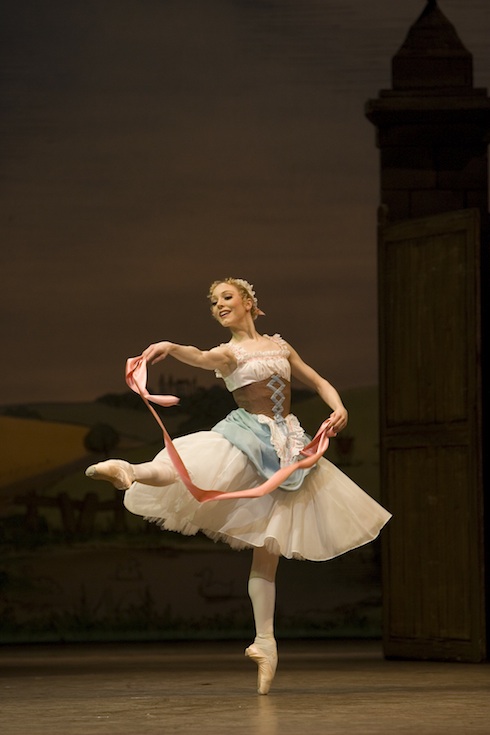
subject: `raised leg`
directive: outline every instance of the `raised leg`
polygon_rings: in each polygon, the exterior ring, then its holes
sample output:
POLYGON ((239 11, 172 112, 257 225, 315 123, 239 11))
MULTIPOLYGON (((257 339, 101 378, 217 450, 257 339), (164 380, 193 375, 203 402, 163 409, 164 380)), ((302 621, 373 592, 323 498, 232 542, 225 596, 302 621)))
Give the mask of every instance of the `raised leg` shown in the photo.
POLYGON ((258 693, 264 695, 268 693, 276 671, 277 663, 277 647, 274 635, 274 621, 276 590, 275 579, 279 556, 271 554, 263 547, 254 550, 248 588, 253 610, 256 633, 254 641, 244 653, 258 664, 258 693))
POLYGON ((133 465, 124 460, 114 459, 116 460, 108 460, 91 466, 86 470, 85 474, 93 479, 101 480, 105 480, 112 483, 116 489, 127 490, 133 482, 138 481, 147 485, 158 487, 166 486, 173 483, 177 479, 177 475, 172 465, 168 462, 158 460, 154 460, 150 462, 133 465))

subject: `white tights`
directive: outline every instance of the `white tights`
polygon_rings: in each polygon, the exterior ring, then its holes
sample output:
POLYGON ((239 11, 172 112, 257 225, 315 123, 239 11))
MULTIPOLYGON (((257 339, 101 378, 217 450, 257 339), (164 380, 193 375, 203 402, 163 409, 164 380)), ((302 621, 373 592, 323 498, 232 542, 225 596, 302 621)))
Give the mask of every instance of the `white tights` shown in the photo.
POLYGON ((159 487, 169 485, 176 481, 178 477, 173 465, 167 462, 156 460, 150 462, 132 465, 135 480, 150 486, 159 487))
POLYGON ((253 557, 248 586, 248 591, 252 604, 256 633, 256 641, 260 640, 261 644, 275 645, 274 634, 274 619, 276 592, 275 578, 279 557, 269 552, 263 547, 254 549, 253 557))

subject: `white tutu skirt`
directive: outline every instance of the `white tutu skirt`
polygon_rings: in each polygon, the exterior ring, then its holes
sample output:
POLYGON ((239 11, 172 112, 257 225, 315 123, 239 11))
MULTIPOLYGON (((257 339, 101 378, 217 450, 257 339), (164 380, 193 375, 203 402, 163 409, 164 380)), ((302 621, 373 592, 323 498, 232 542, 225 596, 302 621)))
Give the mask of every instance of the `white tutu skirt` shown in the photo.
MULTIPOLYGON (((305 478, 299 490, 293 492, 277 489, 263 497, 217 500, 199 504, 180 480, 166 487, 153 487, 136 482, 125 492, 124 505, 130 511, 158 524, 164 529, 191 535, 201 531, 213 540, 222 540, 235 549, 265 547, 272 553, 286 557, 316 561, 327 560, 372 541, 391 517, 389 513, 329 461, 322 458, 315 467, 305 478)), ((206 430, 175 439, 174 443, 195 484, 201 488, 229 492, 258 486, 264 481, 244 454, 219 433, 206 430)), ((172 464, 165 448, 156 456, 154 460, 172 464)))

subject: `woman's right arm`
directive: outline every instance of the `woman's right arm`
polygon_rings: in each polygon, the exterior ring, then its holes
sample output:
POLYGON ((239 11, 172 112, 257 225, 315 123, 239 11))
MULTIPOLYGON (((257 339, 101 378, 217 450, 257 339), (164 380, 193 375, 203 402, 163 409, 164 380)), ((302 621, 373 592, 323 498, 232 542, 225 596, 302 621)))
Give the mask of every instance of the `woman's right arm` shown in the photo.
POLYGON ((202 350, 193 346, 181 345, 167 341, 163 341, 151 345, 143 351, 142 356, 149 364, 153 364, 163 360, 169 355, 186 364, 208 370, 219 370, 224 374, 231 372, 236 368, 236 360, 231 350, 225 344, 208 350, 202 350))

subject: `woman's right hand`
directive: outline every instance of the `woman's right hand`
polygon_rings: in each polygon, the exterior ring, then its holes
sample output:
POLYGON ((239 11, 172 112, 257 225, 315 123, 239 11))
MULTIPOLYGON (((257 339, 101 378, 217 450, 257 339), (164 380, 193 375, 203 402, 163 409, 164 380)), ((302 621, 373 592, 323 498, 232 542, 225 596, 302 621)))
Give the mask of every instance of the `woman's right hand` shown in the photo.
POLYGON ((163 360, 169 355, 174 346, 173 342, 165 341, 160 342, 149 345, 142 353, 141 357, 146 360, 148 364, 154 364, 163 360))

